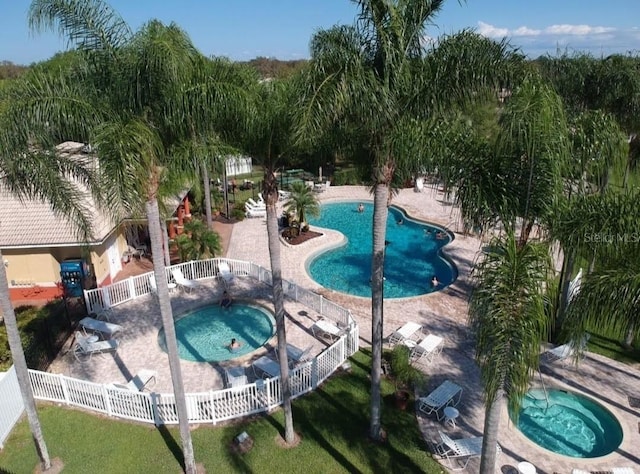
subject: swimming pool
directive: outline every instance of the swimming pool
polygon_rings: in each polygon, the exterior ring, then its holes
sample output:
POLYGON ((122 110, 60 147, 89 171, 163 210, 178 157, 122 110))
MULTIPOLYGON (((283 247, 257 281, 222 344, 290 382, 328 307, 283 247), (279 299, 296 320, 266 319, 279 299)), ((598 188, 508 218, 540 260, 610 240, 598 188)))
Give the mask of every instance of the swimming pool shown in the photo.
MULTIPOLYGON (((176 335, 178 344, 179 357, 184 360, 200 362, 217 362, 236 358, 251 353, 265 344, 274 335, 275 321, 273 315, 265 308, 245 302, 236 302, 226 310, 217 305, 208 305, 180 316, 175 322, 176 335), (228 347, 232 338, 236 338, 241 346, 232 352, 228 347)), ((166 352, 166 341, 163 328, 158 334, 158 341, 162 349, 166 352)))
MULTIPOLYGON (((386 242, 384 298, 398 298, 415 296, 441 290, 453 282, 457 277, 457 271, 454 266, 440 255, 440 249, 452 240, 452 236, 439 227, 410 219, 398 208, 390 206, 386 230, 386 242), (430 284, 434 274, 440 284, 435 288, 430 284), (442 232, 443 239, 435 238, 438 231, 442 232), (401 218, 403 224, 397 224, 401 218)), ((358 201, 322 204, 320 218, 308 218, 311 225, 338 230, 348 239, 346 245, 312 256, 307 263, 307 271, 315 281, 323 286, 341 292, 357 296, 371 297, 370 281, 372 250, 372 227, 373 203, 364 203, 364 212, 358 212, 358 201)))
POLYGON ((603 456, 612 452, 621 444, 623 436, 621 425, 607 409, 592 400, 576 393, 553 389, 547 390, 548 402, 544 390, 532 390, 524 397, 516 426, 529 439, 540 446, 556 453, 577 458, 593 458, 603 456))

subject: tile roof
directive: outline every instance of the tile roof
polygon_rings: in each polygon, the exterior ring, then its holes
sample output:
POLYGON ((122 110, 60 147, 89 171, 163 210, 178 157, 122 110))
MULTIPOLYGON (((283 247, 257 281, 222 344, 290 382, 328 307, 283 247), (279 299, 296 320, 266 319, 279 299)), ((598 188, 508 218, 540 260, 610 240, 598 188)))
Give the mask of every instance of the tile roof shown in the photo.
MULTIPOLYGON (((55 214, 49 203, 26 199, 22 201, 17 198, 4 186, 0 184, 0 248, 75 245, 84 243, 77 236, 73 226, 67 218, 55 214)), ((87 192, 84 204, 91 215, 95 216, 93 223, 93 238, 89 243, 97 244, 104 240, 112 230, 116 224, 98 210, 93 198, 87 192)), ((66 142, 56 147, 60 152, 79 155, 83 152, 84 143, 66 142)), ((84 152, 81 156, 86 159, 84 152)))

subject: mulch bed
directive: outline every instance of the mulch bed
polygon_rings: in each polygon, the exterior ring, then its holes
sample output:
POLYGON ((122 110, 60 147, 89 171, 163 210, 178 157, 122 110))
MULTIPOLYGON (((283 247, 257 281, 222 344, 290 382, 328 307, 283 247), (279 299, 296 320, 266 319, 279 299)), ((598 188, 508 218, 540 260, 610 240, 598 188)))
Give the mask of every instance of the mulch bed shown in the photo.
POLYGON ((314 238, 322 236, 323 234, 318 232, 310 231, 305 232, 301 232, 298 236, 288 239, 287 238, 287 242, 292 245, 298 245, 303 243, 314 238))

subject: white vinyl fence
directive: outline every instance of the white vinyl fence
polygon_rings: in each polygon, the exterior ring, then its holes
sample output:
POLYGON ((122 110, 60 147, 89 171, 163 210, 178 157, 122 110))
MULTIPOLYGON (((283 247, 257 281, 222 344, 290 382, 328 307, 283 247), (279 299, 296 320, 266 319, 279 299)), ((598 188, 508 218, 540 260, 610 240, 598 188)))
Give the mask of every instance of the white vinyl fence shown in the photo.
POLYGON ((0 373, 0 448, 2 450, 4 442, 23 412, 24 408, 23 400, 20 391, 17 378, 13 365, 6 373, 0 373))
MULTIPOLYGON (((99 412, 112 416, 157 424, 178 424, 177 410, 173 394, 135 392, 59 375, 30 370, 31 382, 36 399, 58 402, 99 412)), ((290 371, 291 397, 296 398, 314 389, 344 363, 346 359, 358 350, 359 344, 358 326, 348 310, 316 294, 287 281, 283 281, 285 294, 335 322, 345 330, 345 334, 312 360, 299 365, 290 371)), ((238 387, 214 391, 186 394, 189 421, 193 423, 217 423, 221 421, 269 411, 283 403, 279 376, 238 387)), ((232 272, 238 276, 246 276, 271 284, 271 273, 262 267, 249 262, 224 259, 210 259, 201 261, 194 261, 166 268, 166 276, 169 281, 172 268, 180 268, 186 278, 198 280, 217 277, 220 260, 227 262, 232 272)), ((114 306, 150 293, 149 278, 154 276, 151 272, 102 288, 85 291, 85 298, 89 312, 95 305, 114 306)))

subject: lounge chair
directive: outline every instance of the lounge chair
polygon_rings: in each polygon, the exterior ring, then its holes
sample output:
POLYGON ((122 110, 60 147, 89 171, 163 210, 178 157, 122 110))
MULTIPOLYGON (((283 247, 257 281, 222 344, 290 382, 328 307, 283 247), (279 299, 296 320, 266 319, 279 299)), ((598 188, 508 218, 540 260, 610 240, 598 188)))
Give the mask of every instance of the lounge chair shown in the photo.
MULTIPOLYGON (((301 349, 291 344, 287 343, 286 348, 288 358, 290 366, 294 364, 307 361, 309 358, 309 354, 313 346, 309 346, 304 349, 301 349)), ((278 357, 278 353, 276 350, 276 360, 278 357)))
POLYGON ((279 201, 284 201, 289 199, 291 195, 291 193, 287 191, 279 190, 278 189, 279 201))
POLYGON ((89 317, 85 317, 79 321, 79 324, 83 329, 98 333, 110 338, 116 333, 123 329, 121 325, 106 322, 102 321, 89 317))
POLYGON ((112 309, 108 306, 99 302, 97 302, 92 305, 91 313, 89 314, 94 314, 96 319, 102 319, 108 321, 110 321, 112 314, 112 309))
POLYGON ((248 197, 247 202, 251 208, 259 209, 261 208, 266 209, 266 205, 264 201, 264 200, 261 199, 260 202, 257 202, 252 199, 253 198, 249 198, 248 197))
MULTIPOLYGON (((483 440, 483 437, 474 437, 458 439, 454 440, 444 433, 439 431, 441 443, 436 446, 436 453, 444 459, 452 470, 461 470, 466 468, 470 460, 481 456, 483 440)), ((498 452, 502 451, 499 445, 498 446, 498 452)))
POLYGON ((131 391, 137 391, 142 392, 151 381, 156 382, 157 372, 152 370, 146 369, 141 369, 134 377, 125 384, 117 383, 111 383, 110 385, 117 388, 130 390, 131 391))
MULTIPOLYGON (((152 275, 149 276, 150 289, 152 293, 157 294, 158 289, 156 284, 155 277, 152 275)), ((170 282, 168 282, 168 288, 170 292, 175 289, 177 288, 177 287, 176 283, 170 282)))
POLYGON ((446 406, 457 406, 461 399, 462 391, 462 387, 448 380, 446 380, 439 386, 425 397, 419 397, 418 402, 418 406, 419 410, 428 415, 435 412, 438 420, 440 420, 444 417, 444 413, 441 413, 446 406))
POLYGON ((248 379, 246 373, 245 368, 241 366, 232 367, 226 368, 224 370, 227 388, 239 387, 248 384, 248 379))
POLYGON ((89 360, 94 354, 99 354, 111 352, 115 352, 118 347, 118 341, 114 339, 99 341, 94 341, 93 338, 97 338, 97 336, 86 336, 76 330, 75 337, 74 355, 79 361, 82 356, 89 356, 89 360))
POLYGON ((232 272, 230 268, 228 263, 224 261, 220 261, 218 264, 218 276, 222 279, 225 286, 228 286, 233 280, 235 276, 232 272))
POLYGON ((422 329, 422 327, 420 324, 413 322, 407 322, 401 327, 393 332, 388 338, 388 344, 391 346, 405 341, 406 340, 411 340, 415 333, 422 329))
POLYGON ((266 217, 266 208, 254 207, 250 206, 247 204, 245 204, 245 212, 246 216, 251 218, 256 217, 266 217))
POLYGON ((195 280, 190 280, 185 278, 182 272, 179 268, 173 268, 171 272, 177 285, 181 288, 186 292, 190 292, 191 290, 196 289, 201 286, 199 282, 195 280))
POLYGON ((311 328, 313 334, 315 338, 321 337, 326 338, 331 340, 335 340, 341 337, 344 331, 337 326, 333 323, 325 319, 320 319, 315 322, 311 328))
POLYGON ((430 334, 420 342, 411 348, 410 357, 410 361, 419 363, 428 364, 432 363, 442 350, 443 344, 443 338, 432 334, 430 334))
POLYGON ((258 359, 252 363, 252 366, 254 373, 257 378, 261 376, 273 377, 280 376, 280 367, 278 362, 266 356, 263 356, 258 359))
POLYGON ((574 357, 578 353, 582 353, 586 348, 587 343, 590 337, 590 333, 586 333, 578 344, 571 341, 546 351, 543 355, 543 358, 550 362, 560 361, 564 364, 569 359, 574 357))
MULTIPOLYGON (((612 474, 635 474, 634 468, 617 468, 612 468, 608 470, 599 470, 596 472, 609 472, 612 474)), ((571 474, 591 474, 593 471, 589 471, 575 468, 576 469, 572 469, 571 474)))

